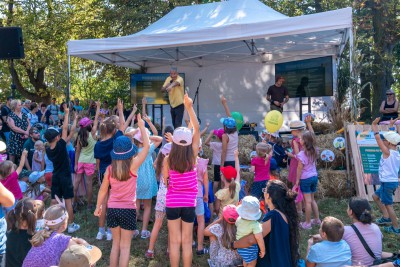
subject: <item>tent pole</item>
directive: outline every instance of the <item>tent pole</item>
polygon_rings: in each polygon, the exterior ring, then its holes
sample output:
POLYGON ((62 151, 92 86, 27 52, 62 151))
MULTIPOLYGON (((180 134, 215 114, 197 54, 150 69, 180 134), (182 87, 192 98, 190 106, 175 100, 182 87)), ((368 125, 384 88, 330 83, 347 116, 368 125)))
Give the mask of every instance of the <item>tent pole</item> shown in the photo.
POLYGON ((353 52, 354 46, 353 33, 353 29, 352 27, 348 30, 350 30, 349 37, 349 47, 350 45, 349 49, 350 65, 350 75, 352 75, 353 65, 353 52))
POLYGON ((67 103, 71 102, 70 101, 70 80, 71 68, 71 64, 70 55, 68 55, 68 72, 67 87, 67 93, 66 95, 67 103))

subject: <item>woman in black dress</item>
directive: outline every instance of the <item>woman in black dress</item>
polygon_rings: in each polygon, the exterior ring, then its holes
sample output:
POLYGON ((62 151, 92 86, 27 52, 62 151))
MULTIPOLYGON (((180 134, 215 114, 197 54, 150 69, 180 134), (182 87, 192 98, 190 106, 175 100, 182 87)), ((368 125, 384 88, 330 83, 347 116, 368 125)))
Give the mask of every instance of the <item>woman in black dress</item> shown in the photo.
POLYGON ((9 157, 12 162, 16 163, 16 158, 19 158, 21 156, 24 142, 29 137, 30 123, 27 115, 21 112, 22 107, 20 100, 13 100, 10 105, 11 109, 11 113, 8 116, 7 122, 11 130, 10 133, 10 140, 8 148, 9 150, 9 157))

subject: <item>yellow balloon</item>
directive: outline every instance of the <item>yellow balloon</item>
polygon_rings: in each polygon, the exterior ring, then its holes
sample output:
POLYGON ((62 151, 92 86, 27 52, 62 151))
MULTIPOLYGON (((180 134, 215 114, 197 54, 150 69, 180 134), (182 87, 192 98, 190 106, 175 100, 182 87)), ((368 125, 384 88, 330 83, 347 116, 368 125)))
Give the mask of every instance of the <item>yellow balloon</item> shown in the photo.
POLYGON ((279 130, 281 127, 283 123, 283 118, 282 114, 278 111, 276 110, 272 110, 266 114, 264 121, 266 130, 271 133, 273 133, 279 130))

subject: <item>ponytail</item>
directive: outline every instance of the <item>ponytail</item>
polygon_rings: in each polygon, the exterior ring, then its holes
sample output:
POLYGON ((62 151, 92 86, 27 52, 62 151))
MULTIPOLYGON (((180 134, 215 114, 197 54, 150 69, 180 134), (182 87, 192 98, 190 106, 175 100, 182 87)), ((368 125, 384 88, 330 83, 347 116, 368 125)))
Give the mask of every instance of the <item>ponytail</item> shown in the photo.
POLYGON ((24 198, 18 202, 14 209, 8 213, 6 218, 7 222, 7 231, 19 231, 20 226, 24 221, 27 225, 27 233, 31 235, 35 234, 36 224, 36 209, 33 200, 29 198, 24 198))
POLYGON ((232 200, 235 196, 236 190, 236 185, 237 187, 235 180, 236 179, 232 179, 229 184, 230 199, 231 198, 232 200))
POLYGON ((42 245, 46 239, 48 239, 55 230, 50 230, 50 229, 46 227, 46 228, 35 233, 30 242, 31 243, 33 247, 37 247, 42 245))

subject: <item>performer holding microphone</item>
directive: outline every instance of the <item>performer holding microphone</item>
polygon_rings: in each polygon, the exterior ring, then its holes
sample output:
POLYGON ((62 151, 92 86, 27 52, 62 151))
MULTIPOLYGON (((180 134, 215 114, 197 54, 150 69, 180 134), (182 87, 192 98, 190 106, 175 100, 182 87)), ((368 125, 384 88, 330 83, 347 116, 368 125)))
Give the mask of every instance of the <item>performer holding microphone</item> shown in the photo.
POLYGON ((169 78, 167 77, 161 90, 168 92, 172 122, 174 128, 180 127, 182 125, 182 121, 184 112, 183 97, 184 99, 184 83, 183 78, 179 76, 178 72, 176 67, 171 67, 170 74, 169 78))

